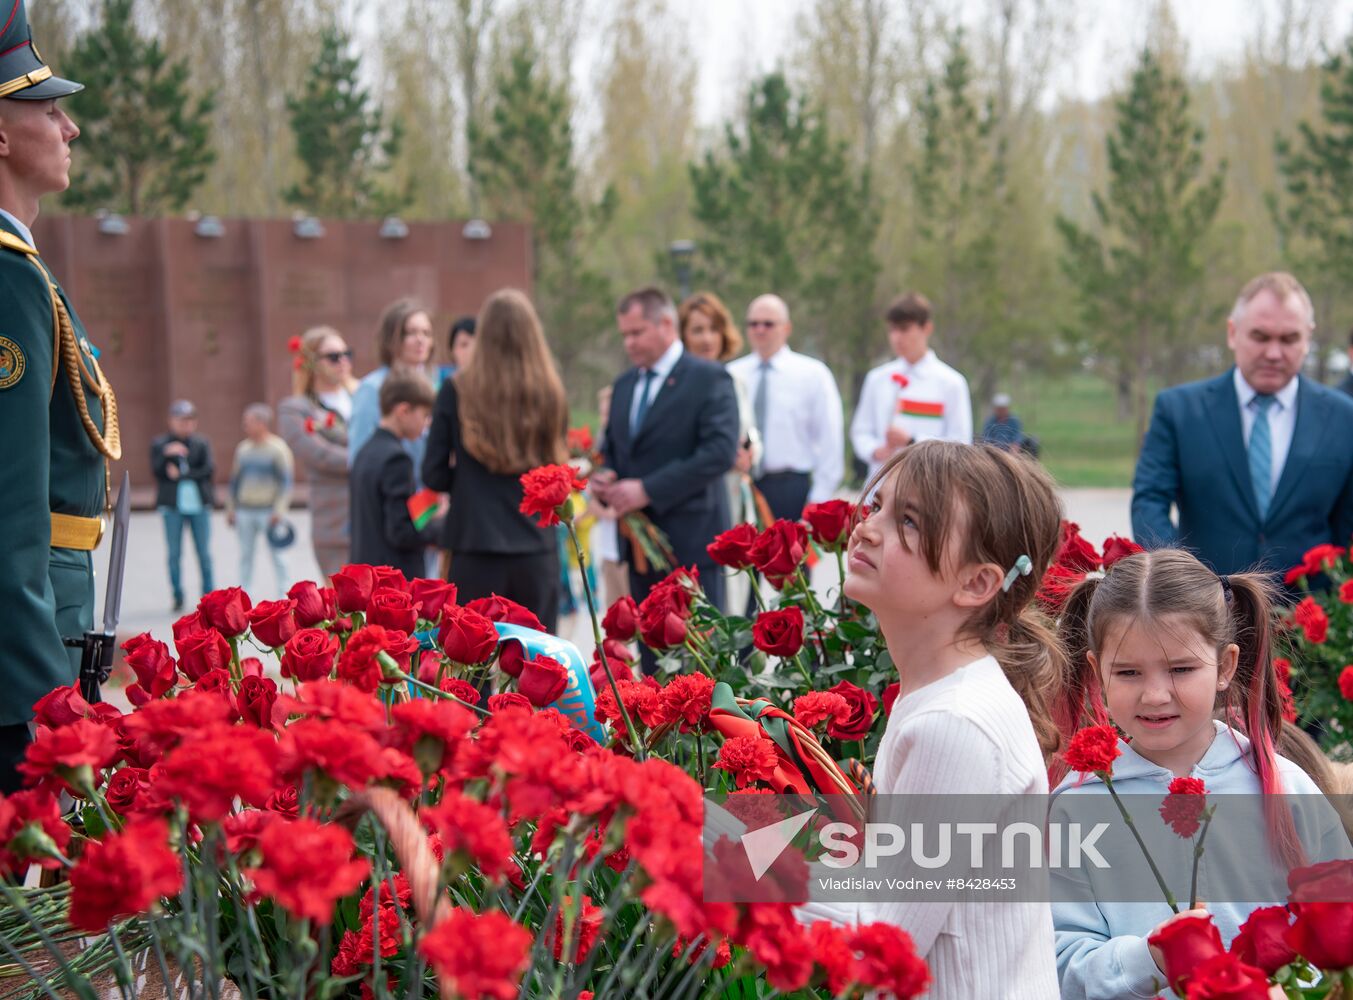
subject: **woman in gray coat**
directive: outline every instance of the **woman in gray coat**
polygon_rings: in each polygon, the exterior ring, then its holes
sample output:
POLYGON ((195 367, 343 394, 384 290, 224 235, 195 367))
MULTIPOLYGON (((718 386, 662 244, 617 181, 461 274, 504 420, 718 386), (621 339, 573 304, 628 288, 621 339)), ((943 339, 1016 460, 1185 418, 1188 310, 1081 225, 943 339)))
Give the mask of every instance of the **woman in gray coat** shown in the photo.
POLYGON ((352 353, 340 333, 329 327, 312 328, 299 338, 293 380, 294 394, 278 404, 279 430, 308 479, 314 555, 325 578, 333 575, 348 561, 349 539, 348 427, 356 382, 352 374, 352 353))

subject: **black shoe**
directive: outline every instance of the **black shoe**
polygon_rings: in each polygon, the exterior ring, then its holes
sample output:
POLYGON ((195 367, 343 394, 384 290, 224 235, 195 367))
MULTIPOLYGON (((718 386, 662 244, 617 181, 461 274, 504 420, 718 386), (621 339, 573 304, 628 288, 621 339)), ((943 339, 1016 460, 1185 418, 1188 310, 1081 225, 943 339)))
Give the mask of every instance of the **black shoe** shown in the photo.
POLYGON ((180 596, 176 596, 173 601, 171 610, 175 613, 181 612, 184 608, 184 599, 180 596))

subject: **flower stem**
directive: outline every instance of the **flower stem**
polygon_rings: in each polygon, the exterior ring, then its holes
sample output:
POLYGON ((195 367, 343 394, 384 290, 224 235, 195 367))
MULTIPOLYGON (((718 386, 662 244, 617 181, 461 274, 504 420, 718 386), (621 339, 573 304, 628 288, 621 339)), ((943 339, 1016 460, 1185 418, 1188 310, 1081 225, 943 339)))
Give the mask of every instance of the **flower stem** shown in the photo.
POLYGON ((1195 842, 1190 885, 1190 895, 1189 910, 1197 907, 1198 896, 1197 889, 1199 868, 1204 849, 1204 842, 1217 807, 1214 805, 1205 811, 1201 830, 1196 844, 1195 842))
POLYGON ((1106 771, 1098 771, 1097 773, 1104 782, 1112 798, 1138 844, 1172 912, 1179 913, 1177 902, 1172 892, 1167 885, 1139 832, 1134 821, 1113 786, 1110 774, 1106 771))
POLYGON ((634 749, 635 759, 639 761, 646 759, 647 754, 622 698, 606 653, 600 624, 587 573, 586 558, 571 518, 564 521, 579 565, 582 585, 591 623, 597 654, 634 749))

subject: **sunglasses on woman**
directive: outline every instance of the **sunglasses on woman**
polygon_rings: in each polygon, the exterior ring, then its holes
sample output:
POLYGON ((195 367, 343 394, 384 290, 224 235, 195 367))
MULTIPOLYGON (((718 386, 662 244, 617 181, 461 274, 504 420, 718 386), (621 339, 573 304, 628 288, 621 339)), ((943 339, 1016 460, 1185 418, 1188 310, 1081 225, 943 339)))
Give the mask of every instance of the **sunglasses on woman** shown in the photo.
POLYGON ((345 359, 351 361, 353 357, 353 352, 350 348, 344 351, 328 352, 320 354, 319 358, 334 364, 338 364, 345 359))

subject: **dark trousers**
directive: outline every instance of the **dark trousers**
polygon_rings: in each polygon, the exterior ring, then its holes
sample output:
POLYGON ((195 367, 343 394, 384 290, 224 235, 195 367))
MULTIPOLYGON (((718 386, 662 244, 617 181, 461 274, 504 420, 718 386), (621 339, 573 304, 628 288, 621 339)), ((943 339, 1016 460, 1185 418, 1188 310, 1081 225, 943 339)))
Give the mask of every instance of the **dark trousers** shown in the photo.
POLYGON ((17 770, 17 766, 24 758, 26 750, 32 740, 27 722, 9 725, 0 726, 0 793, 9 795, 22 789, 23 785, 22 777, 17 770))
POLYGON ((792 472, 777 472, 765 474, 755 481, 756 488, 762 493, 775 519, 800 520, 811 486, 811 477, 808 473, 792 472))
MULTIPOLYGON (((711 564, 697 564, 700 582, 708 601, 716 608, 722 608, 724 599, 724 581, 722 568, 711 564)), ((630 592, 636 602, 642 601, 648 594, 651 588, 667 576, 668 572, 652 572, 641 574, 635 571, 631 562, 629 569, 630 592)), ((651 675, 657 672, 657 657, 647 646, 640 644, 640 661, 645 674, 651 675)))
POLYGON ((181 604, 184 598, 181 570, 183 528, 186 523, 190 529, 199 564, 203 595, 214 589, 212 558, 210 552, 210 511, 206 510, 190 515, 184 515, 174 508, 160 507, 160 511, 164 524, 166 539, 168 568, 175 604, 181 604))
POLYGON ((552 549, 546 552, 527 554, 504 554, 453 552, 448 580, 457 586, 457 602, 461 604, 496 594, 522 605, 534 613, 549 632, 554 632, 557 626, 560 592, 560 562, 557 550, 552 549))

